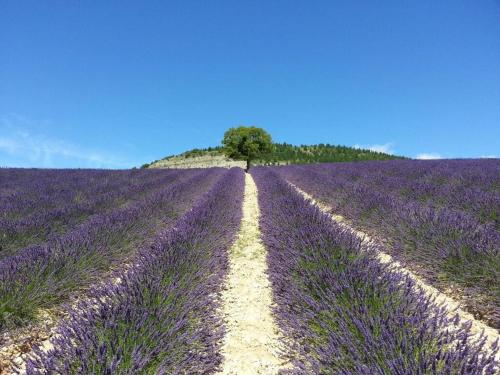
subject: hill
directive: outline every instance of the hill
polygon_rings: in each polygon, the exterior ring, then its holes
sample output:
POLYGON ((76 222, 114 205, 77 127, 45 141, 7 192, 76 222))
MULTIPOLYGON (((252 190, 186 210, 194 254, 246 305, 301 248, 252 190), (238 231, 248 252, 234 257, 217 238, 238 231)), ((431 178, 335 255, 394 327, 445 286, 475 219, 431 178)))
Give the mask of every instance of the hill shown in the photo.
MULTIPOLYGON (((285 143, 275 143, 273 146, 273 151, 260 159, 253 162, 253 165, 276 165, 299 164, 355 161, 378 160, 405 159, 404 157, 363 149, 344 146, 326 144, 310 145, 302 145, 298 146, 285 143)), ((223 154, 222 147, 210 147, 205 149, 194 149, 178 155, 168 156, 162 159, 143 165, 142 168, 189 168, 224 167, 239 166, 245 168, 245 162, 230 159, 223 154)))

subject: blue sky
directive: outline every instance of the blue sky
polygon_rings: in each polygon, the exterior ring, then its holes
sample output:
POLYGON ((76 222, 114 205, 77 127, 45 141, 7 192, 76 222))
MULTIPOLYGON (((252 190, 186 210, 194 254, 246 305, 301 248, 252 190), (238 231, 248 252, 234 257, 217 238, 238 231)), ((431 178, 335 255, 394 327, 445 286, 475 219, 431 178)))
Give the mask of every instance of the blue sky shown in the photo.
POLYGON ((225 129, 238 124, 266 127, 276 141, 298 144, 328 143, 369 147, 412 157, 475 157, 500 155, 500 0, 332 1, 68 1, 64 0, 36 1, 14 0, 0 3, 0 166, 77 167, 126 168, 196 147, 218 145, 225 129))

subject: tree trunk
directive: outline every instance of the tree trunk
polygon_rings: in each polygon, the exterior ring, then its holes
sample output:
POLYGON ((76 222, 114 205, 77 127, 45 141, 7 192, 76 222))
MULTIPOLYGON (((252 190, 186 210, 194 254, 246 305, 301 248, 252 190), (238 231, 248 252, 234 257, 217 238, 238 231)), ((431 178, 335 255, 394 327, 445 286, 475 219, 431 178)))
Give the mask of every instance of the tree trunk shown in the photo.
POLYGON ((246 162, 246 169, 245 171, 247 174, 250 168, 250 159, 247 159, 246 162))

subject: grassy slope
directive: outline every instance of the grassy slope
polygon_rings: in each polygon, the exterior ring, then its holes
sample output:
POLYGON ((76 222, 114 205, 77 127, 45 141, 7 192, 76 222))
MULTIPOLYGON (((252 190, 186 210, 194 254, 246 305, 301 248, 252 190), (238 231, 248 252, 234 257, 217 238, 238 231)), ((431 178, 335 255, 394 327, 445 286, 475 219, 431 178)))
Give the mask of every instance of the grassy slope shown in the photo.
MULTIPOLYGON (((286 143, 276 143, 272 152, 261 159, 254 162, 255 165, 271 165, 294 164, 310 163, 333 162, 359 161, 366 160, 378 160, 401 159, 402 157, 363 149, 359 149, 343 146, 336 146, 327 144, 294 146, 286 143)), ((207 149, 194 149, 175 156, 168 156, 164 158, 142 166, 143 168, 150 167, 167 167, 175 165, 182 159, 186 160, 191 159, 195 160, 201 157, 211 156, 215 158, 223 155, 221 146, 207 149)))

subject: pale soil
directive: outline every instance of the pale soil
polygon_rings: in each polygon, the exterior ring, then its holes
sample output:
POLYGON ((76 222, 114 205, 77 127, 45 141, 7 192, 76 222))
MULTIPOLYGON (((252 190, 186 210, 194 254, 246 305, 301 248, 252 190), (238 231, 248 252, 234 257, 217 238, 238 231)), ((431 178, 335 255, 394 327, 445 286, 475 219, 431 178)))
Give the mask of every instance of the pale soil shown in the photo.
POLYGON ((259 208, 257 198, 257 189, 251 174, 246 174, 245 181, 245 192, 243 206, 243 218, 237 239, 230 251, 230 267, 222 297, 222 311, 226 324, 226 333, 222 349, 223 361, 221 374, 251 375, 256 374, 276 374, 287 365, 280 355, 279 334, 278 328, 274 322, 271 310, 273 302, 271 288, 267 275, 266 251, 260 239, 259 222, 259 208))
POLYGON ((184 158, 186 157, 179 156, 173 157, 167 160, 161 160, 156 162, 152 164, 149 168, 199 168, 222 167, 226 168, 237 167, 246 168, 246 161, 239 161, 230 159, 223 155, 204 155, 202 156, 190 157, 184 158))
POLYGON ((0 336, 0 374, 20 374, 25 372, 25 361, 34 346, 41 345, 45 350, 49 350, 52 346, 50 342, 55 333, 57 322, 62 318, 49 311, 41 311, 37 322, 24 327, 5 332, 0 336))
MULTIPOLYGON (((379 251, 378 256, 379 261, 383 264, 390 264, 392 268, 397 270, 411 277, 415 282, 425 293, 434 297, 437 304, 445 306, 450 317, 454 317, 457 313, 461 324, 471 324, 471 333, 474 339, 478 339, 483 331, 486 339, 486 346, 489 347, 498 339, 500 343, 500 335, 497 330, 474 318, 473 315, 462 309, 460 303, 425 282, 425 281, 393 259, 389 254, 379 251)), ((342 216, 331 213, 331 208, 318 202, 311 196, 296 186, 289 182, 289 184, 307 200, 312 204, 315 205, 328 215, 338 224, 354 233, 362 240, 364 244, 381 243, 375 239, 370 237, 364 232, 358 230, 349 224, 347 220, 342 216)), ((497 356, 500 358, 500 352, 497 356)))

